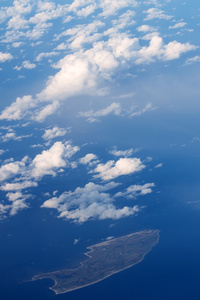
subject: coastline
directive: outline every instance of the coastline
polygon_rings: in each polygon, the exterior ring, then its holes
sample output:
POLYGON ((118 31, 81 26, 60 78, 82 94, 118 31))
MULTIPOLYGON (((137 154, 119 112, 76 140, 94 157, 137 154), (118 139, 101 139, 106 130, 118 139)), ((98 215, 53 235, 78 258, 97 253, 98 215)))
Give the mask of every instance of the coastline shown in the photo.
MULTIPOLYGON (((74 269, 66 269, 55 271, 51 273, 42 274, 34 276, 31 281, 33 281, 45 279, 50 279, 54 281, 54 285, 48 288, 51 290, 57 295, 66 293, 79 289, 89 286, 102 281, 109 277, 122 271, 132 267, 137 264, 141 262, 144 258, 152 249, 159 241, 160 237, 159 233, 161 232, 158 230, 145 230, 139 232, 133 233, 126 236, 121 237, 108 241, 103 242, 89 246, 85 249, 87 249, 91 250, 83 254, 90 258, 86 261, 88 262, 92 257, 91 253, 94 252, 94 248, 96 247, 100 247, 104 245, 108 245, 113 241, 117 241, 121 240, 125 237, 127 238, 132 236, 135 235, 151 232, 157 234, 157 238, 156 240, 149 250, 145 252, 139 260, 121 269, 117 270, 115 270, 109 274, 104 276, 104 277, 94 281, 87 284, 84 284, 80 286, 77 286, 73 288, 64 290, 65 291, 57 291, 56 287, 58 283, 56 279, 56 273, 57 275, 58 273, 66 270, 73 271, 77 270, 81 267, 78 267, 74 269)), ((84 265, 85 261, 80 263, 80 266, 84 265)))

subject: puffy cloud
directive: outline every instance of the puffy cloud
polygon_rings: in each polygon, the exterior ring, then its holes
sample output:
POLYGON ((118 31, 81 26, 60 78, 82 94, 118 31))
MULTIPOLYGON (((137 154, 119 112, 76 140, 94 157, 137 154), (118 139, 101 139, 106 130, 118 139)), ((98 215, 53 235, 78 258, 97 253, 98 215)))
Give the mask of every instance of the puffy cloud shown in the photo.
POLYGON ((114 160, 109 161, 105 164, 98 164, 96 168, 94 170, 95 173, 99 173, 94 177, 100 178, 104 180, 110 180, 118 177, 124 175, 132 174, 133 173, 138 172, 145 168, 140 159, 136 158, 120 158, 117 162, 113 161, 114 160))
POLYGON ((44 135, 41 137, 45 140, 47 140, 47 141, 60 136, 64 136, 67 132, 67 130, 63 128, 58 128, 60 127, 56 126, 51 129, 46 129, 44 135))
POLYGON ((125 150, 124 151, 115 149, 111 150, 109 153, 115 156, 120 157, 118 156, 128 157, 132 155, 134 151, 132 147, 131 149, 125 150))
POLYGON ((68 141, 64 144, 61 143, 63 142, 56 142, 49 150, 45 150, 40 154, 37 155, 33 160, 30 166, 31 170, 31 177, 36 178, 40 178, 46 175, 51 175, 55 176, 56 174, 55 170, 66 166, 67 163, 66 158, 69 158, 76 153, 79 149, 77 146, 72 146, 68 141))
POLYGON ((138 31, 140 32, 144 32, 155 31, 156 29, 156 28, 149 25, 144 25, 146 24, 142 25, 138 27, 137 28, 138 31))
POLYGON ((83 188, 78 188, 73 192, 65 192, 58 197, 54 197, 48 200, 43 203, 42 207, 47 208, 52 208, 57 209, 59 213, 59 217, 63 217, 67 220, 71 220, 75 222, 83 223, 91 219, 101 219, 99 220, 108 219, 118 219, 127 216, 133 215, 139 211, 139 206, 118 208, 113 204, 114 200, 107 191, 108 191, 118 186, 118 184, 111 182, 107 184, 103 185, 98 185, 90 182, 83 188))
POLYGON ((13 57, 10 53, 6 53, 0 52, 0 63, 2 63, 9 60, 13 59, 13 57))
POLYGON ((136 64, 147 63, 153 62, 156 58, 160 60, 166 61, 175 59, 179 58, 182 53, 185 53, 189 51, 197 49, 197 47, 188 43, 183 43, 183 44, 176 41, 169 42, 167 45, 164 45, 163 40, 161 37, 157 36, 153 36, 150 41, 150 43, 148 47, 145 46, 140 49, 136 55, 136 56, 140 57, 135 60, 136 64))
POLYGON ((85 165, 87 164, 92 165, 98 162, 98 158, 97 155, 96 155, 92 153, 88 153, 88 154, 81 158, 79 160, 81 164, 85 165))
POLYGON ((28 95, 21 98, 19 97, 18 96, 15 102, 14 102, 9 106, 5 108, 2 112, 0 116, 0 120, 6 119, 7 120, 19 120, 23 118, 30 110, 30 109, 35 107, 37 105, 32 97, 33 96, 28 95))
POLYGON ((25 181, 13 183, 7 183, 3 185, 2 185, 0 189, 4 191, 21 191, 21 190, 33 187, 37 187, 38 185, 38 183, 34 181, 30 181, 26 180, 25 181))
POLYGON ((54 113, 55 113, 55 112, 60 106, 59 102, 58 101, 54 101, 53 103, 47 105, 41 109, 37 111, 36 112, 34 116, 33 115, 32 119, 38 122, 40 122, 44 121, 46 117, 54 113))
POLYGON ((44 53, 40 53, 36 58, 37 63, 38 62, 42 60, 44 58, 48 58, 54 56, 59 55, 59 53, 54 51, 50 52, 44 53))
POLYGON ((154 183, 147 183, 143 185, 132 185, 127 188, 124 192, 117 192, 119 193, 115 194, 115 197, 125 197, 131 199, 129 198, 134 198, 139 195, 145 195, 151 193, 152 193, 152 188, 156 186, 155 185, 154 183))
POLYGON ((0 182, 2 182, 6 180, 11 178, 12 177, 22 173, 23 169, 24 171, 25 163, 22 161, 16 161, 18 162, 13 162, 5 164, 0 167, 0 182))
POLYGON ((28 61, 24 61, 22 64, 22 67, 26 69, 32 69, 36 68, 36 64, 32 63, 29 62, 31 61, 26 60, 28 61))
POLYGON ((182 44, 176 41, 174 41, 169 43, 165 46, 165 50, 164 57, 163 55, 164 60, 171 60, 179 58, 182 53, 185 53, 191 50, 194 50, 198 48, 198 47, 195 46, 190 44, 191 43, 186 43, 182 44))
POLYGON ((53 99, 64 100, 72 96, 83 93, 90 90, 96 86, 94 75, 90 71, 89 67, 89 63, 86 57, 80 57, 83 55, 75 53, 76 54, 68 55, 57 64, 57 68, 61 69, 56 75, 49 79, 46 87, 41 93, 37 95, 38 98, 44 100, 55 100, 53 99))
POLYGON ((134 0, 102 0, 100 3, 100 7, 102 8, 103 12, 101 14, 102 16, 107 17, 111 15, 118 13, 116 12, 126 7, 136 7, 138 3, 134 0))
POLYGON ((164 11, 160 10, 162 9, 155 8, 151 8, 144 12, 144 13, 148 14, 147 15, 145 19, 146 20, 152 20, 156 18, 159 19, 169 20, 173 17, 172 16, 165 14, 164 11))

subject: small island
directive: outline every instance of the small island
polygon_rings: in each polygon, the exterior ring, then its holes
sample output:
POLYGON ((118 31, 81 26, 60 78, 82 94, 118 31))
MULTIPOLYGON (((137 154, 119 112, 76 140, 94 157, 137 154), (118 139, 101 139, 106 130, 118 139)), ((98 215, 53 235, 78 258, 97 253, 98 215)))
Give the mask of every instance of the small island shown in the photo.
POLYGON ((145 230, 117 238, 106 241, 87 247, 89 251, 85 253, 89 258, 81 263, 79 268, 71 269, 65 269, 49 273, 40 274, 33 277, 33 280, 37 280, 47 278, 54 280, 55 284, 51 289, 57 294, 65 293, 88 286, 103 280, 108 277, 132 266, 142 261, 145 255, 152 250, 152 249, 159 241, 159 230, 145 230))

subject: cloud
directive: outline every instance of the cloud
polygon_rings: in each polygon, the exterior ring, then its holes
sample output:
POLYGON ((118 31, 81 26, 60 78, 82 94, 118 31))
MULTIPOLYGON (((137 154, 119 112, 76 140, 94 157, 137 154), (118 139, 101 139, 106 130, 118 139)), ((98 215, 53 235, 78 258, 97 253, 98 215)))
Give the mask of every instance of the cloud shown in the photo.
POLYGON ((30 113, 30 109, 35 107, 37 105, 32 97, 33 96, 28 95, 21 98, 19 97, 18 96, 15 102, 14 102, 9 106, 5 108, 2 112, 0 116, 0 120, 6 119, 7 120, 19 120, 23 118, 29 111, 30 113))
POLYGON ((121 105, 118 103, 116 103, 114 102, 107 107, 103 109, 96 111, 96 112, 92 110, 85 112, 79 112, 79 116, 87 118, 87 121, 92 122, 93 122, 97 121, 99 117, 104 117, 110 114, 119 115, 117 116, 121 115, 122 109, 121 110, 121 105))
POLYGON ((169 29, 173 29, 182 28, 188 23, 183 22, 179 22, 174 25, 172 26, 169 26, 169 29))
POLYGON ((56 174, 55 170, 59 169, 63 167, 66 167, 67 161, 66 159, 69 158, 75 154, 79 149, 77 146, 72 146, 69 141, 64 144, 61 142, 56 142, 49 150, 45 150, 40 154, 37 155, 33 160, 30 166, 31 170, 31 177, 37 179, 42 177, 46 175, 50 175, 55 176, 56 174))
POLYGON ((189 43, 183 43, 183 44, 176 41, 169 42, 168 44, 164 45, 163 40, 161 37, 157 36, 153 36, 151 39, 148 47, 146 46, 142 47, 136 54, 138 57, 135 62, 137 64, 145 63, 149 63, 155 61, 155 59, 163 60, 164 61, 168 61, 173 60, 179 58, 182 53, 185 53, 189 51, 199 48, 189 43))
POLYGON ((3 185, 2 185, 0 189, 4 191, 21 191, 21 190, 33 187, 37 187, 38 185, 38 183, 34 181, 26 181, 28 180, 20 182, 12 183, 7 183, 3 185))
POLYGON ((10 140, 20 141, 24 138, 27 138, 32 136, 32 134, 28 135, 23 135, 17 136, 15 131, 13 129, 9 129, 7 133, 5 135, 1 135, 0 137, 4 143, 5 142, 6 142, 10 140))
POLYGON ((79 159, 79 162, 84 165, 89 164, 91 166, 97 163, 98 163, 98 159, 97 155, 96 155, 92 153, 89 153, 83 157, 79 159))
POLYGON ((148 111, 152 111, 156 109, 157 108, 153 106, 152 103, 148 103, 144 108, 137 111, 135 111, 129 115, 131 116, 129 117, 139 116, 147 112, 148 111))
POLYGON ((59 128, 58 126, 55 126, 51 129, 46 129, 45 132, 42 137, 43 139, 49 141, 47 140, 51 140, 57 137, 63 136, 66 135, 67 131, 67 130, 63 128, 59 128))
POLYGON ((59 52, 51 51, 53 52, 41 53, 36 57, 36 61, 39 62, 44 58, 49 58, 50 57, 59 55, 59 52))
POLYGON ((132 185, 127 188, 124 192, 119 192, 116 194, 115 195, 116 198, 121 197, 125 197, 129 199, 135 198, 136 196, 150 194, 148 193, 152 193, 152 188, 156 186, 155 185, 154 183, 147 183, 143 185, 132 185))
POLYGON ((149 25, 144 25, 146 24, 142 25, 138 27, 137 28, 138 31, 141 32, 149 32, 156 31, 156 28, 149 25))
POLYGON ((36 111, 34 117, 33 115, 32 119, 38 122, 43 122, 46 118, 48 116, 54 113, 55 113, 56 110, 60 107, 60 103, 57 101, 55 101, 51 104, 49 104, 44 107, 41 109, 36 111))
POLYGON ((11 178, 17 175, 22 173, 25 167, 25 163, 22 161, 15 161, 17 162, 13 162, 5 164, 0 167, 0 182, 2 182, 11 178))
POLYGON ((151 8, 146 11, 143 12, 147 14, 147 15, 145 19, 144 19, 145 21, 150 20, 157 19, 155 18, 160 19, 169 20, 173 17, 172 16, 165 14, 163 10, 156 8, 151 8))
POLYGON ((110 180, 119 177, 119 176, 132 174, 136 172, 138 172, 145 168, 145 165, 143 165, 140 159, 136 158, 120 158, 117 162, 113 161, 114 160, 109 161, 105 164, 98 164, 96 168, 94 169, 94 173, 98 173, 99 174, 95 175, 96 178, 100 178, 104 180, 110 180))
POLYGON ((111 154, 115 156, 120 157, 118 156, 128 157, 132 155, 134 151, 132 147, 131 149, 125 150, 124 151, 115 149, 108 152, 111 154))
POLYGON ((82 188, 78 187, 74 192, 65 192, 58 197, 54 197, 44 202, 42 206, 44 208, 51 208, 56 209, 59 213, 59 217, 65 218, 67 220, 76 222, 81 223, 85 222, 91 219, 98 219, 102 220, 107 219, 119 219, 123 217, 133 215, 139 211, 139 206, 117 208, 114 204, 114 198, 106 192, 118 186, 118 184, 111 182, 104 185, 98 185, 91 182, 82 188))
POLYGON ((155 168, 161 168, 163 165, 163 163, 160 163, 156 165, 155 168))
POLYGON ((187 59, 185 64, 188 65, 198 62, 200 62, 200 56, 196 55, 198 56, 195 56, 191 58, 189 58, 187 59))
POLYGON ((31 62, 27 60, 22 63, 22 67, 26 69, 32 69, 36 68, 36 64, 32 63, 29 63, 31 62))
POLYGON ((12 59, 13 59, 13 57, 10 53, 6 53, 0 52, 0 63, 3 63, 12 59))
POLYGON ((138 3, 137 1, 133 0, 102 0, 100 4, 100 8, 101 7, 103 11, 100 15, 106 17, 110 17, 108 16, 113 15, 115 14, 120 10, 126 7, 136 7, 138 3))

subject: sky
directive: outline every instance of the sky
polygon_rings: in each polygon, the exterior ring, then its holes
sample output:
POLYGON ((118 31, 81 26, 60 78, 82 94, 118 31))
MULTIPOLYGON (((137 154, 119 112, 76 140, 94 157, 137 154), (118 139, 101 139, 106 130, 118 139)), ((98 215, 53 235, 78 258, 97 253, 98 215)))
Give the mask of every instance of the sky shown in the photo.
MULTIPOLYGON (((197 113, 199 108, 199 64, 200 60, 198 35, 199 29, 199 8, 198 1, 140 0, 88 0, 60 1, 2 0, 0 9, 1 37, 0 63, 1 85, 0 122, 1 130, 0 205, 0 218, 2 222, 32 208, 33 204, 37 202, 38 190, 41 191, 42 202, 37 204, 41 210, 46 210, 64 221, 80 225, 89 221, 117 220, 136 216, 146 209, 140 202, 143 197, 147 200, 150 194, 159 192, 159 183, 152 180, 145 181, 146 174, 153 170, 159 174, 165 167, 164 162, 152 157, 152 152, 165 151, 183 141, 177 141, 178 129, 172 127, 180 117, 197 113), (171 139, 164 139, 159 145, 159 139, 164 129, 166 137, 170 126, 171 139), (172 131, 176 132, 174 141, 172 131)), ((199 141, 199 134, 192 133, 187 136, 187 143, 199 141)))

